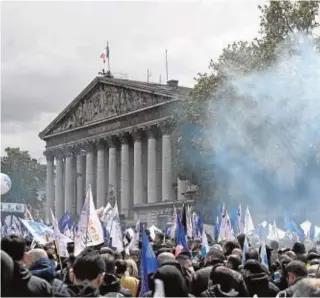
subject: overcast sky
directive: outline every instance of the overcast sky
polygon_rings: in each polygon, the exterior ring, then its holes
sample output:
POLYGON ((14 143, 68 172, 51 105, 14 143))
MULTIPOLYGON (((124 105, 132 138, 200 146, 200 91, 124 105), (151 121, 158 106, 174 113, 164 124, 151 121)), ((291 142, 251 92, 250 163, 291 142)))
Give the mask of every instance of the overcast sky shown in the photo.
POLYGON ((158 82, 161 74, 163 81, 165 76, 165 49, 168 48, 169 78, 178 79, 180 85, 192 87, 196 74, 207 70, 210 58, 216 59, 224 47, 236 40, 250 40, 256 35, 259 28, 259 12, 256 6, 264 1, 214 1, 206 2, 81 2, 44 2, 20 3, 8 2, 2 3, 1 20, 1 121, 2 155, 6 146, 15 146, 30 152, 33 157, 44 159, 42 154, 45 144, 37 136, 86 86, 103 67, 99 57, 108 40, 110 44, 110 59, 112 71, 116 73, 127 73, 129 79, 146 81, 148 67, 152 74, 150 80, 158 82))

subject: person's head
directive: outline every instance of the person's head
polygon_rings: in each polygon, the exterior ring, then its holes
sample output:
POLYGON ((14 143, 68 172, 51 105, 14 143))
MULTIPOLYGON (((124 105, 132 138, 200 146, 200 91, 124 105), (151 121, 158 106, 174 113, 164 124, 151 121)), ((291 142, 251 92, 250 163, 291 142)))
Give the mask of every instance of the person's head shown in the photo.
POLYGON ((245 254, 245 260, 251 260, 251 259, 255 260, 259 260, 259 254, 257 250, 253 248, 249 248, 247 252, 245 254))
POLYGON ((232 251, 236 248, 240 248, 240 246, 237 242, 233 241, 227 241, 224 245, 224 252, 226 257, 232 254, 232 251))
POLYGON ((114 252, 111 248, 107 247, 103 247, 100 249, 100 253, 101 255, 104 254, 114 255, 114 252))
POLYGON ((236 271, 238 270, 240 265, 241 265, 241 257, 239 257, 239 256, 235 254, 232 254, 228 256, 227 261, 227 267, 232 269, 236 271))
POLYGON ((243 269, 251 274, 255 274, 262 273, 264 272, 263 268, 260 262, 256 260, 250 259, 245 262, 244 265, 243 269))
POLYGON ((296 260, 296 254, 292 251, 290 250, 284 253, 284 255, 286 255, 292 259, 292 260, 296 260))
POLYGON ((243 253, 241 249, 239 248, 235 248, 234 250, 233 248, 232 255, 238 255, 242 260, 242 255, 243 253))
POLYGON ((13 280, 14 264, 12 259, 7 253, 2 250, 1 251, 1 296, 3 297, 7 297, 13 284, 13 280))
POLYGON ((28 267, 33 266, 31 265, 42 259, 48 259, 48 256, 45 250, 44 249, 36 248, 27 252, 25 257, 24 260, 25 265, 28 267))
POLYGON ((162 280, 164 287, 164 297, 188 297, 188 289, 184 278, 182 273, 176 266, 170 265, 164 265, 158 269, 154 275, 153 280, 158 280, 156 279, 162 280))
POLYGON ((305 245, 303 243, 299 242, 295 242, 293 246, 292 250, 296 255, 301 254, 305 254, 306 252, 305 245))
POLYGON ((289 286, 293 284, 298 280, 302 278, 307 277, 308 273, 306 266, 303 262, 295 260, 293 261, 292 261, 286 266, 287 278, 287 279, 289 286))
POLYGON ((26 248, 26 244, 23 238, 19 236, 15 235, 8 235, 10 236, 3 237, 1 240, 1 249, 7 253, 12 259, 14 261, 22 261, 25 255, 26 248))
POLYGON ((241 249, 243 250, 244 243, 245 241, 245 236, 246 238, 245 234, 241 233, 242 234, 237 235, 237 239, 241 249))
POLYGON ((128 273, 130 276, 138 278, 139 273, 138 272, 138 268, 136 262, 130 258, 128 258, 127 260, 126 258, 127 269, 128 273))
POLYGON ((161 266, 165 263, 169 261, 173 261, 175 260, 175 256, 172 253, 168 252, 163 252, 159 254, 157 258, 158 264, 160 266, 161 266))
POLYGON ((180 253, 176 258, 176 260, 180 263, 181 267, 190 271, 193 272, 194 270, 191 258, 189 254, 180 253))
POLYGON ((115 259, 113 255, 106 253, 104 254, 101 255, 101 256, 105 263, 105 270, 106 274, 114 274, 115 272, 115 259))
POLYGON ((160 233, 156 233, 154 241, 157 243, 163 243, 164 239, 164 234, 159 232, 160 233))
POLYGON ((115 264, 116 268, 116 274, 119 275, 124 275, 127 271, 127 263, 123 260, 116 260, 115 264))
POLYGON ((221 264, 221 263, 223 264, 225 260, 225 257, 222 251, 218 250, 214 248, 211 248, 207 254, 205 261, 207 266, 210 265, 221 264))
POLYGON ((75 284, 89 284, 95 288, 99 288, 103 282, 105 273, 105 264, 101 256, 98 252, 91 250, 87 249, 78 255, 74 263, 73 268, 70 269, 71 273, 71 281, 75 284))
POLYGON ((236 277, 236 275, 234 271, 227 267, 222 265, 214 265, 210 273, 208 287, 216 285, 219 285, 220 289, 224 292, 236 291, 239 295, 237 296, 241 296, 240 292, 242 293, 239 282, 236 277))

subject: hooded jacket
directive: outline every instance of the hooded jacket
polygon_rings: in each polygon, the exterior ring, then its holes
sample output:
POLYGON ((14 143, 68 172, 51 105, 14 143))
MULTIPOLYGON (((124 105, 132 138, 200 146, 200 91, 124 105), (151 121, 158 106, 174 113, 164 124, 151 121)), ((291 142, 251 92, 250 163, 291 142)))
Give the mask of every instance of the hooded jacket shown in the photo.
POLYGON ((18 262, 14 262, 13 280, 12 283, 14 285, 11 289, 7 297, 52 297, 53 293, 51 285, 47 281, 40 278, 32 275, 30 271, 25 268, 18 262))
POLYGON ((154 276, 154 279, 158 279, 162 280, 164 285, 165 297, 188 297, 188 288, 187 288, 185 280, 180 270, 174 266, 172 265, 164 265, 158 269, 154 276))
POLYGON ((243 276, 239 273, 225 266, 217 264, 217 265, 213 266, 210 275, 210 283, 208 289, 201 294, 201 297, 209 297, 213 296, 218 297, 248 297, 249 295, 243 276))
MULTIPOLYGON (((102 297, 99 292, 99 290, 89 285, 84 285, 72 284, 68 286, 67 290, 68 294, 67 296, 74 297, 102 297)), ((67 297, 62 295, 59 297, 67 297)))
POLYGON ((53 295, 54 295, 59 292, 62 292, 62 294, 66 294, 67 292, 67 286, 60 280, 56 278, 55 277, 55 265, 53 261, 49 259, 45 258, 44 258, 35 262, 31 265, 29 269, 30 271, 33 275, 45 280, 49 283, 50 283, 52 287, 53 295))
POLYGON ((271 282, 270 283, 269 278, 267 274, 263 272, 259 273, 252 274, 250 273, 245 276, 245 280, 250 296, 253 297, 254 295, 258 295, 258 297, 275 297, 279 292, 280 291, 278 287, 271 282))
POLYGON ((111 274, 106 274, 104 278, 104 282, 103 283, 100 287, 100 294, 104 296, 105 296, 110 293, 117 293, 124 297, 132 297, 131 292, 127 289, 121 287, 120 282, 120 281, 115 275, 111 274))

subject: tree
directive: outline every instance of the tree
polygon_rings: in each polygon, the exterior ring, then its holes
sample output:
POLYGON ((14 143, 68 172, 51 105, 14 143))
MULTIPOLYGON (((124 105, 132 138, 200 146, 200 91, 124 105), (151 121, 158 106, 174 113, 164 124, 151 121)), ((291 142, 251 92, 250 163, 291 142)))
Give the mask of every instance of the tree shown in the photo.
POLYGON ((2 196, 2 201, 7 202, 30 204, 33 208, 40 209, 42 202, 37 199, 37 192, 41 186, 45 185, 45 178, 46 176, 45 167, 39 163, 36 159, 31 158, 28 151, 21 151, 20 148, 11 148, 9 147, 5 149, 6 155, 7 156, 1 157, 1 171, 9 176, 12 182, 12 186, 9 192, 2 196))
MULTIPOLYGON (((289 44, 291 39, 296 38, 293 33, 300 32, 318 39, 314 34, 314 29, 319 26, 316 20, 319 10, 319 1, 272 1, 262 7, 258 6, 261 14, 259 36, 252 41, 238 41, 227 46, 216 61, 211 60, 208 73, 199 73, 194 88, 189 97, 185 99, 176 118, 179 124, 177 130, 178 140, 177 167, 182 178, 187 178, 199 185, 203 197, 209 196, 212 200, 212 194, 217 192, 214 178, 216 165, 211 162, 214 151, 207 136, 204 136, 208 124, 212 125, 213 119, 207 119, 214 116, 216 111, 208 112, 208 101, 223 98, 233 104, 232 100, 242 100, 234 96, 233 89, 224 85, 231 69, 239 75, 265 70, 274 65, 279 57, 279 45, 284 43, 289 44)), ((220 170, 219 175, 224 175, 220 170)))

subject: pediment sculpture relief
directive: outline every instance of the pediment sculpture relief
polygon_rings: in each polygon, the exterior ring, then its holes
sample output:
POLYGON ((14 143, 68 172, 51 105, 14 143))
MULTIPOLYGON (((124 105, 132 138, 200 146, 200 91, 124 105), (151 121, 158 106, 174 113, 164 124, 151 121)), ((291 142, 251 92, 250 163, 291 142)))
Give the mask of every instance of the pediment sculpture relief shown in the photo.
POLYGON ((155 105, 169 99, 163 96, 153 95, 145 92, 133 90, 128 88, 104 85, 97 88, 81 100, 76 107, 69 111, 65 118, 60 121, 54 129, 52 129, 50 133, 56 133, 75 128, 80 127, 95 121, 102 119, 106 119, 114 116, 123 114, 146 107, 155 105))

